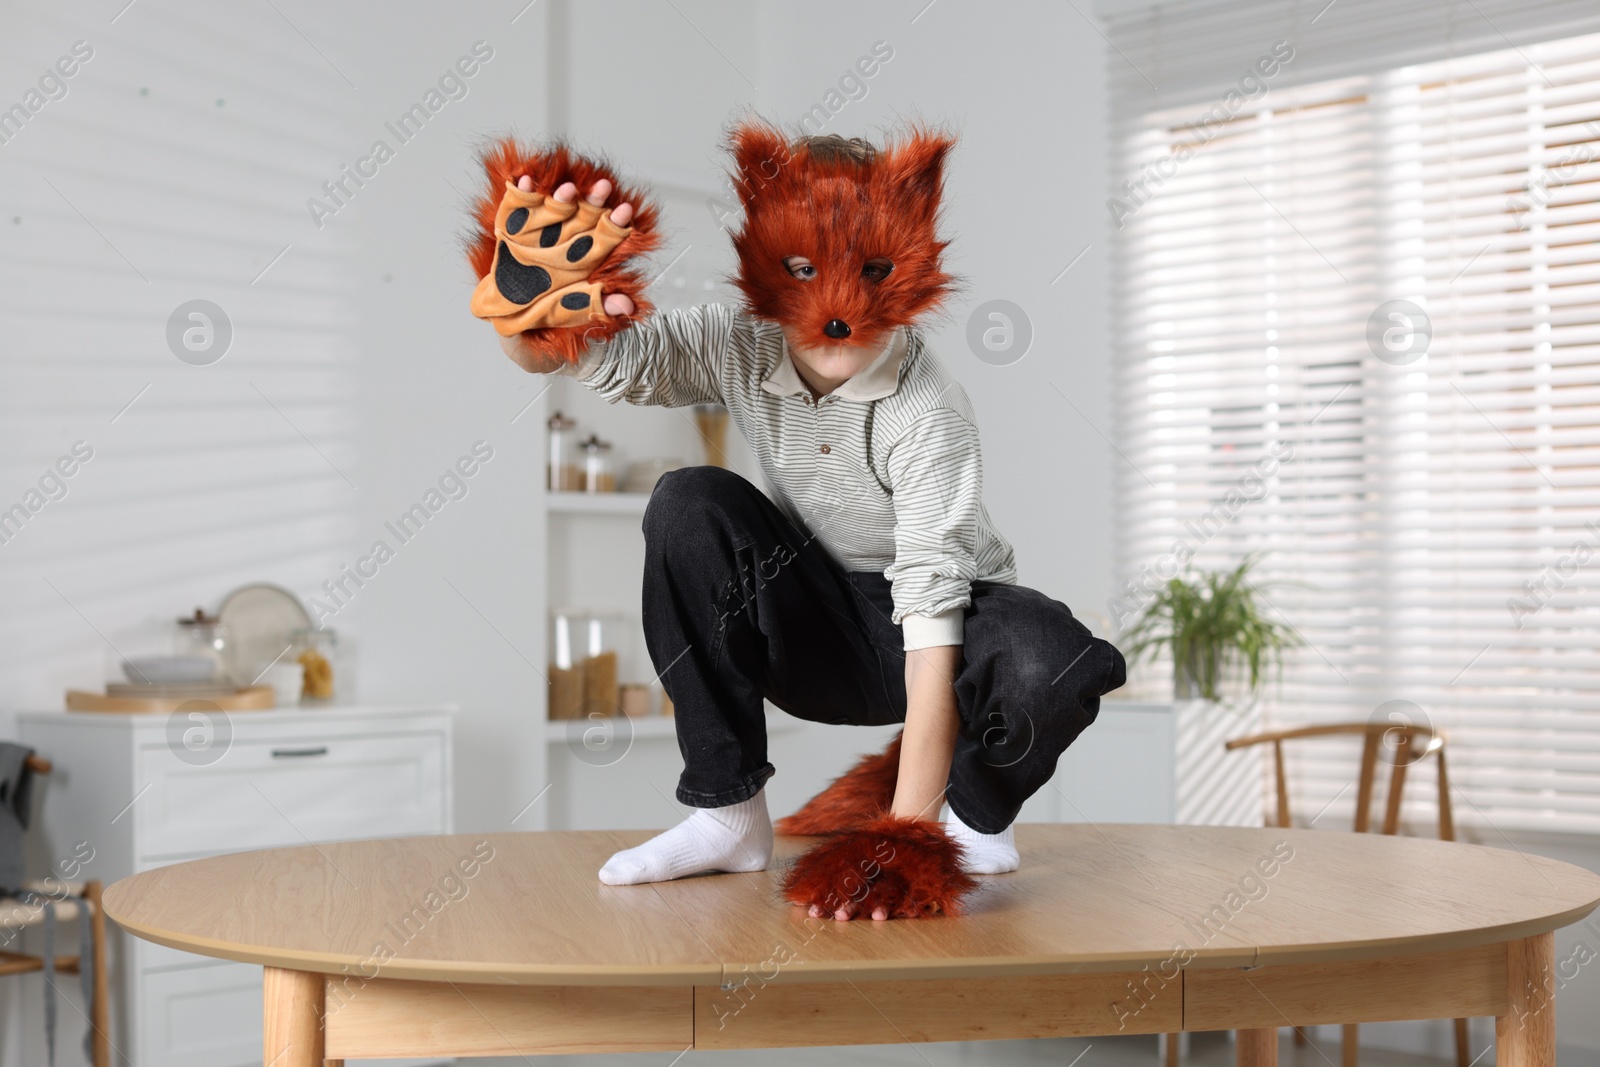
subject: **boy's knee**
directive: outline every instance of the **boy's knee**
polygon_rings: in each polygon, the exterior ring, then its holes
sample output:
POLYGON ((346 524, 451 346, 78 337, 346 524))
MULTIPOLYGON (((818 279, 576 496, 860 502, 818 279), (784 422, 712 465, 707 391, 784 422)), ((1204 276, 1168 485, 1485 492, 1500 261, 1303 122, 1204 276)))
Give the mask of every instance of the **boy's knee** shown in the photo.
POLYGON ((1007 685, 1023 696, 1028 703, 1038 705, 1053 703, 1052 697, 1057 691, 1056 683, 1070 670, 1069 657, 1063 658, 1059 647, 1023 643, 1019 643, 1005 652, 1003 670, 1007 685))
POLYGON ((680 468, 663 473, 656 483, 648 503, 647 512, 663 507, 674 508, 698 503, 715 502, 741 495, 748 482, 736 473, 719 467, 701 465, 680 468))
POLYGON ((658 498, 685 500, 694 499, 720 499, 732 494, 740 496, 749 484, 747 480, 733 471, 711 465, 697 465, 670 470, 661 475, 652 494, 652 504, 658 498))
POLYGON ((647 504, 643 524, 647 542, 674 542, 684 539, 696 529, 708 528, 721 516, 737 511, 748 498, 747 494, 753 488, 749 482, 734 472, 711 466, 693 466, 666 472, 659 478, 647 504))
POLYGON ((1044 734, 1074 737, 1097 718, 1100 697, 1124 684, 1126 668, 1120 652, 1109 642, 1093 636, 1083 624, 1062 611, 1029 612, 1027 621, 1012 619, 1015 624, 993 650, 995 660, 989 674, 1007 704, 1027 710, 1035 728, 1044 734))
POLYGON ((1048 688, 1052 698, 1045 701, 1051 705, 1072 708, 1088 706, 1091 720, 1098 707, 1098 698, 1120 687, 1126 680, 1126 668, 1122 655, 1111 643, 1086 632, 1064 645, 1052 657, 1056 663, 1048 688))
POLYGON ((1097 658, 1097 650, 1082 640, 1054 642, 1040 635, 1029 641, 1014 641, 997 652, 987 675, 990 680, 986 690, 976 696, 994 710, 981 719, 985 762, 1001 767, 1010 766, 1029 754, 1057 756, 1097 719, 1099 704, 1092 681, 1086 694, 1084 672, 1095 669, 1088 665, 1097 658))

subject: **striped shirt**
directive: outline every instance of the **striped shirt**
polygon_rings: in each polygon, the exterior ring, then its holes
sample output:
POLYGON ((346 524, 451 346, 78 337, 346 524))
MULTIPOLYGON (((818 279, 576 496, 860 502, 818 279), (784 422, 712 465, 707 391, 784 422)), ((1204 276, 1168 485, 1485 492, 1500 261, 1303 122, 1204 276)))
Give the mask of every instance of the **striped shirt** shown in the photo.
POLYGON ((774 501, 796 525, 812 534, 845 569, 881 571, 892 582, 893 621, 902 627, 907 649, 962 643, 963 609, 971 603, 971 581, 1016 582, 1012 547, 997 533, 981 501, 981 456, 977 429, 968 397, 911 328, 898 329, 872 364, 824 397, 815 400, 792 364, 781 327, 730 305, 704 304, 659 313, 590 348, 578 365, 562 370, 608 400, 670 407, 722 402, 753 450, 774 501))

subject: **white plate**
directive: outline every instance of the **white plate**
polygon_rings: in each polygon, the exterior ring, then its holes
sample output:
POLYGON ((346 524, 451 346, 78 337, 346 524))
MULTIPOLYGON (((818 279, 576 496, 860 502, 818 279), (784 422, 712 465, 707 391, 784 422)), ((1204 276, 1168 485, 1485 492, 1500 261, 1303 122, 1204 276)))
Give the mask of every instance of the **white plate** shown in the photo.
POLYGON ((294 630, 313 627, 312 620, 298 598, 287 589, 268 583, 255 583, 238 588, 225 597, 217 614, 227 631, 223 657, 234 682, 239 685, 258 684, 264 671, 288 652, 294 630))
POLYGON ((130 682, 145 684, 164 684, 192 682, 210 682, 218 670, 215 659, 204 656, 149 656, 132 658, 123 662, 124 673, 130 682))

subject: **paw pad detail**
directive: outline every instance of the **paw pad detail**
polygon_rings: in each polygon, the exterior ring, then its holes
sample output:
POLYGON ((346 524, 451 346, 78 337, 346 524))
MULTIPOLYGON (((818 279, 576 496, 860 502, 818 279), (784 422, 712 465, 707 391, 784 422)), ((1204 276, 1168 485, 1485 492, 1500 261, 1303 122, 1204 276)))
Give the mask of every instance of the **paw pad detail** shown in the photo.
POLYGON ((509 252, 506 245, 502 241, 495 268, 495 284, 501 295, 513 305, 526 305, 551 287, 551 276, 543 268, 533 265, 525 265, 516 260, 509 252))
POLYGON ((575 326, 606 317, 600 303, 601 285, 589 281, 590 276, 630 235, 631 227, 618 226, 609 218, 609 209, 579 199, 566 204, 536 192, 524 192, 508 180, 495 217, 496 246, 492 268, 480 281, 473 294, 470 308, 476 316, 490 320, 504 337, 532 329, 575 326))

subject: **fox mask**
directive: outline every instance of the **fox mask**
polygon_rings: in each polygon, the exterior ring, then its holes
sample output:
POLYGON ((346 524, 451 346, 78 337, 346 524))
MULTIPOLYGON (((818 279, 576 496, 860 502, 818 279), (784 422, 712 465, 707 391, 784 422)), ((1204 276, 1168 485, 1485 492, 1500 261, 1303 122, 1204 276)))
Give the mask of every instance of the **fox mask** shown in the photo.
POLYGON ((789 135, 761 121, 746 121, 733 128, 726 141, 737 170, 733 178, 745 216, 742 228, 732 237, 739 268, 733 279, 752 314, 785 326, 792 342, 804 347, 849 346, 882 347, 891 331, 938 309, 956 281, 942 270, 941 259, 947 244, 936 235, 945 159, 955 139, 917 127, 860 163, 846 156, 813 159, 804 143, 791 148, 789 135), (789 256, 805 257, 816 270, 809 278, 795 277, 783 262, 789 256))

